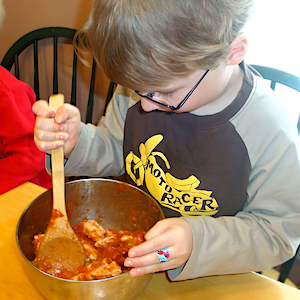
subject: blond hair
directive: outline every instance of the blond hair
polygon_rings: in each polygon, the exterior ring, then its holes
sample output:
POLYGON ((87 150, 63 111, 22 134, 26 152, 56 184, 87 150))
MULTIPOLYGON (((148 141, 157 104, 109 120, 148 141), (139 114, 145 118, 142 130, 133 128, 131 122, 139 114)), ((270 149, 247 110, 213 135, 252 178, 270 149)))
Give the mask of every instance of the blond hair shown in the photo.
POLYGON ((253 0, 95 0, 89 19, 76 34, 76 49, 81 55, 86 51, 90 52, 100 64, 108 77, 115 82, 136 90, 147 90, 163 86, 180 77, 189 75, 197 69, 212 69, 218 66, 221 59, 225 57, 229 50, 230 44, 241 32, 249 18, 253 4, 253 0))

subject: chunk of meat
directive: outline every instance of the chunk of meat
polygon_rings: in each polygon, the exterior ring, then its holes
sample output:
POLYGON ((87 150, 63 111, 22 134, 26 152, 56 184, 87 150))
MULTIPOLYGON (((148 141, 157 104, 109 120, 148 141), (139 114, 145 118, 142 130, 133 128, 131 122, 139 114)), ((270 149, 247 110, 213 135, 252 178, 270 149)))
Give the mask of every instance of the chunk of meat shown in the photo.
POLYGON ((144 237, 145 233, 145 231, 140 230, 129 232, 131 231, 124 230, 122 230, 118 232, 120 236, 120 240, 121 242, 126 244, 130 248, 136 245, 138 245, 145 241, 144 237))
POLYGON ((98 256, 98 250, 94 245, 94 244, 89 241, 85 239, 83 239, 79 237, 79 241, 80 241, 83 247, 85 255, 85 265, 91 262, 93 262, 97 260, 98 256))
POLYGON ((95 262, 87 266, 83 272, 76 275, 69 279, 82 281, 91 280, 97 280, 116 276, 121 274, 122 270, 120 266, 114 261, 113 261, 109 264, 107 263, 105 259, 104 259, 100 265, 99 262, 95 262))
POLYGON ((107 231, 104 237, 102 238, 97 239, 94 245, 99 248, 104 248, 108 246, 109 245, 117 243, 117 239, 118 237, 117 232, 111 230, 107 230, 107 231))
MULTIPOLYGON (((90 239, 94 241, 103 238, 106 232, 106 229, 105 229, 101 226, 94 220, 90 220, 84 219, 83 221, 77 224, 77 226, 81 233, 88 237, 90 239)), ((76 225, 72 227, 76 232, 76 225)))

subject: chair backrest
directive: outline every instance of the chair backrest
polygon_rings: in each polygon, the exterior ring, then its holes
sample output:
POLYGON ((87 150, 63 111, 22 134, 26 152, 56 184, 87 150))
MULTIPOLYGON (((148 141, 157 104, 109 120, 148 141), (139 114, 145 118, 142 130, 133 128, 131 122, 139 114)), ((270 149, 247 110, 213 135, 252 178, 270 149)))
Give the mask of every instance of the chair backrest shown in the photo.
MULTIPOLYGON (((274 91, 277 84, 278 83, 284 85, 297 91, 300 92, 300 78, 296 76, 280 70, 264 66, 256 65, 252 65, 252 67, 258 71, 262 76, 263 78, 271 81, 271 82, 270 86, 274 91)), ((294 263, 297 254, 299 250, 299 246, 295 256, 283 264, 279 273, 278 281, 283 282, 287 279, 294 263)), ((298 133, 300 133, 300 117, 297 125, 298 129, 298 133)))
MULTIPOLYGON (((275 89, 277 84, 281 84, 300 92, 300 78, 292 74, 276 69, 264 66, 256 65, 250 65, 255 69, 261 74, 263 78, 271 81, 270 86, 274 91, 275 89)), ((298 123, 297 128, 298 126, 298 132, 300 135, 300 117, 299 115, 298 123)))
MULTIPOLYGON (((25 35, 15 42, 5 55, 1 63, 1 65, 10 71, 14 64, 14 71, 16 78, 20 79, 19 60, 19 56, 28 46, 33 45, 34 53, 34 86, 33 88, 37 98, 40 99, 39 67, 38 44, 39 40, 47 38, 53 38, 53 94, 59 93, 58 80, 58 38, 69 38, 71 43, 76 32, 75 29, 60 27, 48 27, 35 30, 25 35)), ((92 123, 92 120, 94 101, 95 81, 96 65, 95 59, 93 61, 90 82, 86 118, 86 123, 92 123)), ((76 106, 77 102, 77 56, 74 50, 73 52, 73 64, 71 92, 71 104, 76 106)), ((109 91, 107 95, 104 110, 105 110, 114 90, 115 85, 112 81, 110 84, 109 91)))
POLYGON ((286 279, 287 279, 292 268, 296 258, 299 251, 300 246, 299 246, 296 253, 294 257, 289 260, 282 265, 279 275, 278 280, 279 281, 284 283, 286 279))

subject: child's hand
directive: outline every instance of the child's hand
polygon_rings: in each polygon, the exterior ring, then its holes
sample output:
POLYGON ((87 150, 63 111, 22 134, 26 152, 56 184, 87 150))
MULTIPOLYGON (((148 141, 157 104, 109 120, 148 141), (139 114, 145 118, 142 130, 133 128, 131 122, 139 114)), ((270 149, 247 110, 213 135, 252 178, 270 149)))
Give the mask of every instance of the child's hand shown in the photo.
POLYGON ((125 261, 124 265, 128 267, 133 267, 129 273, 133 277, 149 273, 177 268, 187 261, 192 251, 193 243, 192 231, 187 221, 182 218, 169 218, 160 221, 148 231, 145 236, 146 242, 134 247, 129 250, 128 257, 125 261), (168 261, 162 263, 158 263, 158 258, 154 251, 162 249, 167 247, 169 251, 169 256, 168 261))
POLYGON ((66 157, 74 148, 79 138, 81 130, 81 123, 80 112, 76 107, 69 104, 65 104, 59 107, 56 114, 46 101, 42 100, 35 102, 32 108, 33 112, 37 115, 34 131, 34 139, 35 143, 40 150, 50 153, 51 150, 56 149, 64 145, 64 153, 66 157), (55 122, 52 121, 54 117, 55 122))

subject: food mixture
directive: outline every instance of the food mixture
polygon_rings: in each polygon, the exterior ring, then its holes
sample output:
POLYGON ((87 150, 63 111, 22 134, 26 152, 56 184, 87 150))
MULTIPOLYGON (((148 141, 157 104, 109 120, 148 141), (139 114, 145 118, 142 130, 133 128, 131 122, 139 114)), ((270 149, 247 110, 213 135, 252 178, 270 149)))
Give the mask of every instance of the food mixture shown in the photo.
MULTIPOLYGON (((147 231, 141 230, 130 231, 124 230, 117 231, 105 229, 94 220, 83 219, 82 221, 74 225, 73 229, 78 237, 83 247, 85 254, 85 265, 80 267, 79 268, 77 273, 67 273, 55 272, 40 268, 43 271, 55 276, 67 279, 83 281, 90 280, 97 280, 116 276, 130 270, 124 266, 125 259, 128 255, 129 249, 136 245, 138 245, 145 241, 144 236, 147 231)), ((35 255, 37 255, 40 246, 43 240, 44 234, 39 234, 34 236, 33 242, 35 255)), ((35 266, 37 263, 36 259, 32 261, 35 266)))

